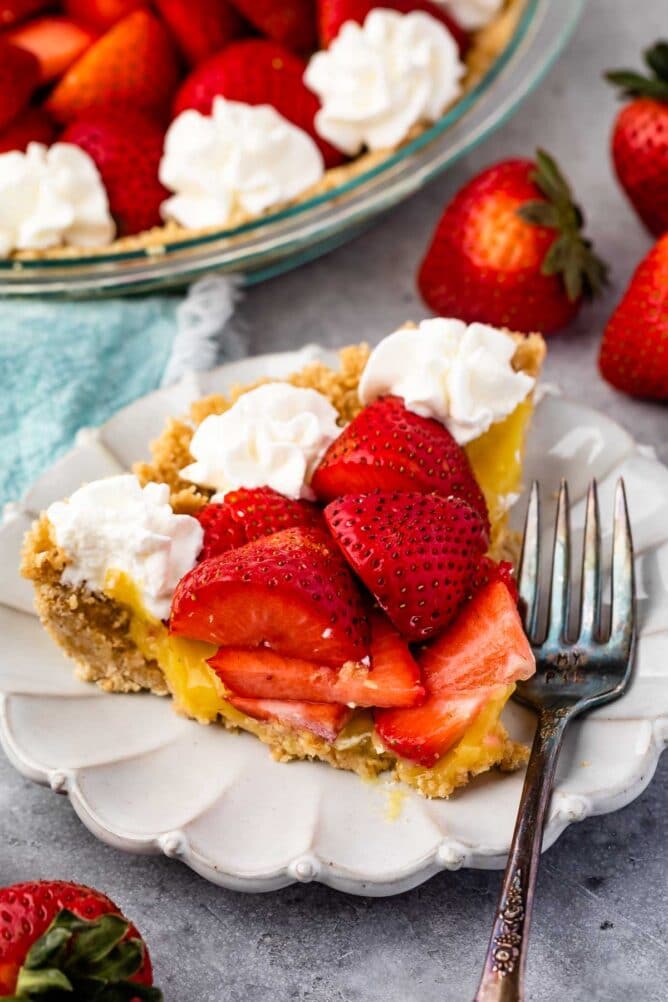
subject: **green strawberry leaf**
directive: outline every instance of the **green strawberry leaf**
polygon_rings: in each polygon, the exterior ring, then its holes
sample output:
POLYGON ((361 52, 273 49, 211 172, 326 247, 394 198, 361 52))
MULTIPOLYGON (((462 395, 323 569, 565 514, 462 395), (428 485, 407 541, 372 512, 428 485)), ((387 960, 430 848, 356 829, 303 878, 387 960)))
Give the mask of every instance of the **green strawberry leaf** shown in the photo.
POLYGON ((644 60, 650 71, 649 76, 635 71, 624 69, 610 71, 604 74, 604 78, 620 89, 620 97, 627 98, 647 97, 668 102, 668 41, 661 40, 644 53, 644 60))
POLYGON ((660 41, 644 52, 644 57, 645 61, 648 66, 659 79, 668 82, 668 41, 660 41))

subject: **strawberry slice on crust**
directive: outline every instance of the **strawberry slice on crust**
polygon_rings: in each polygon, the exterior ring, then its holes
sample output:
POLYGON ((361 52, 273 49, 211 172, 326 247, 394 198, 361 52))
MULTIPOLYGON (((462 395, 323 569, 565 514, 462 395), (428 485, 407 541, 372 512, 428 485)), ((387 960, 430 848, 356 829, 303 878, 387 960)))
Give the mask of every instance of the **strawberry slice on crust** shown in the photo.
POLYGON ((497 579, 484 587, 465 607, 448 631, 426 648, 418 658, 428 696, 422 707, 406 710, 380 710, 375 713, 376 731, 387 748, 402 757, 430 767, 457 742, 488 701, 510 684, 531 677, 535 670, 533 653, 524 632, 518 610, 506 585, 497 579))
POLYGON ((295 526, 301 526, 326 529, 321 510, 310 501, 290 499, 267 487, 253 489, 243 488, 228 492, 222 502, 209 503, 195 515, 204 529, 204 541, 200 559, 207 559, 255 540, 295 526))
POLYGON ((173 633, 219 645, 249 647, 266 646, 285 656, 308 659, 339 668, 346 661, 358 661, 368 653, 368 627, 362 598, 349 570, 329 537, 319 530, 294 527, 261 539, 198 564, 179 582, 172 604, 170 628, 173 633))
POLYGON ((383 614, 375 613, 371 619, 370 665, 360 662, 349 662, 340 669, 299 659, 285 657, 271 650, 230 647, 222 647, 208 662, 224 684, 235 695, 248 698, 288 700, 349 704, 366 707, 408 707, 417 705, 424 700, 425 692, 420 680, 420 671, 407 645, 383 614))
POLYGON ((429 14, 443 24, 454 38, 463 56, 471 44, 469 36, 453 17, 441 6, 428 0, 365 0, 317 0, 319 36, 323 47, 327 47, 336 36, 346 21, 353 21, 361 25, 370 11, 377 7, 393 10, 403 14, 418 11, 429 14))
POLYGON ((325 520, 345 557, 401 634, 410 641, 417 642, 431 638, 448 626, 469 594, 480 559, 487 547, 488 539, 482 519, 465 501, 454 497, 447 498, 436 494, 374 491, 368 494, 344 496, 325 508, 325 520))
POLYGON ((464 451, 444 426, 435 419, 421 417, 406 408, 401 398, 386 396, 367 406, 343 431, 328 449, 312 477, 311 487, 321 501, 328 502, 347 494, 357 494, 374 490, 432 493, 462 498, 477 511, 489 527, 486 502, 464 451))
POLYGON ((228 702, 241 712, 257 720, 274 722, 293 730, 306 730, 331 743, 336 739, 352 714, 352 710, 345 706, 333 703, 302 702, 272 699, 252 699, 229 695, 228 702))

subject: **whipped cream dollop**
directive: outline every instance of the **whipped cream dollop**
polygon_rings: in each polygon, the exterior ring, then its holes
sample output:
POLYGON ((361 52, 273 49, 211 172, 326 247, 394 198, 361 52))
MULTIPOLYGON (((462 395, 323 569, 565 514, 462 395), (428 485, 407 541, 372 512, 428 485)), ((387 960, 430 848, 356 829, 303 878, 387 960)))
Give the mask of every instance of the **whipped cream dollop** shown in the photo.
POLYGON ((273 206, 294 198, 316 183, 324 175, 324 160, 313 138, 283 117, 270 105, 253 106, 216 97, 213 102, 211 115, 205 115, 195 110, 186 110, 176 117, 167 131, 163 155, 159 169, 160 182, 175 194, 161 204, 162 217, 191 228, 225 224, 236 209, 255 215, 273 206))
POLYGON ((359 397, 365 405, 385 394, 392 394, 403 398, 407 408, 415 413, 441 421, 461 445, 484 433, 495 422, 509 415, 532 390, 535 380, 523 372, 514 370, 511 362, 516 349, 513 338, 506 332, 481 323, 466 324, 458 319, 433 318, 422 321, 417 328, 401 328, 381 341, 371 354, 360 380, 359 397))
POLYGON ((150 483, 143 487, 134 475, 124 474, 91 482, 73 493, 68 501, 54 503, 48 509, 47 516, 53 528, 56 544, 67 554, 68 562, 62 574, 62 583, 76 587, 83 585, 94 591, 103 591, 108 571, 126 572, 136 586, 145 609, 158 619, 168 618, 173 593, 180 579, 194 566, 203 543, 203 532, 198 520, 188 515, 174 513, 169 502, 169 487, 165 484, 150 483))
POLYGON ((57 143, 48 148, 42 144, 33 142, 28 145, 26 152, 14 151, 0 154, 0 256, 6 256, 15 250, 39 250, 65 244, 83 247, 105 245, 114 239, 115 229, 102 179, 92 158, 78 146, 66 143, 57 143))
POLYGON ((341 432, 337 424, 337 412, 326 397, 312 389, 295 387, 286 383, 269 383, 243 394, 228 411, 220 415, 209 415, 198 427, 191 441, 190 451, 196 461, 181 471, 181 477, 198 485, 215 489, 214 501, 221 499, 227 491, 241 487, 252 488, 267 486, 292 499, 314 497, 309 487, 312 473, 328 447, 341 432))
POLYGON ((308 87, 318 95, 322 106, 314 118, 317 133, 349 155, 355 155, 365 146, 372 150, 394 148, 404 139, 413 125, 437 120, 448 105, 461 94, 461 80, 465 71, 456 42, 443 24, 431 15, 417 11, 404 14, 384 9, 373 9, 362 24, 346 21, 328 49, 315 53, 310 60, 304 78, 308 87))
POLYGON ((459 24, 467 30, 475 30, 484 26, 492 20, 494 16, 498 14, 504 4, 505 0, 434 0, 438 5, 445 8, 447 12, 452 14, 459 24))

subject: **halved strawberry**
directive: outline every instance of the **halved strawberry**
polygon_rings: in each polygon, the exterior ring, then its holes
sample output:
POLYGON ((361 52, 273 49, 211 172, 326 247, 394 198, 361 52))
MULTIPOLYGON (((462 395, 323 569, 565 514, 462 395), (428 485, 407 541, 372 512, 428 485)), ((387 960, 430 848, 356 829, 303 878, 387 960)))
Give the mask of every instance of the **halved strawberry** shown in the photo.
POLYGON ((328 536, 317 530, 295 526, 200 563, 181 580, 173 597, 170 627, 173 633, 219 645, 252 647, 263 645, 289 657, 302 658, 338 667, 346 661, 358 661, 368 653, 368 626, 361 596, 349 570, 328 536))
POLYGON ((17 116, 10 124, 0 131, 0 153, 16 150, 25 151, 30 142, 37 142, 50 145, 55 137, 56 130, 54 125, 47 113, 41 107, 28 107, 17 116))
POLYGON ((28 103, 40 80, 40 69, 38 60, 33 53, 0 39, 0 130, 10 124, 28 103))
POLYGON ((6 37, 14 44, 33 53, 39 62, 42 83, 48 83, 60 77, 94 42, 97 36, 93 30, 64 17, 46 16, 28 22, 14 29, 6 37))
POLYGON ((106 30, 138 8, 148 6, 148 0, 64 0, 64 6, 68 15, 76 20, 88 24, 102 31, 106 30))
POLYGON ((226 493, 222 502, 207 504, 196 516, 204 530, 204 542, 200 559, 207 559, 249 542, 295 526, 301 526, 325 529, 322 512, 316 505, 304 500, 290 499, 267 487, 253 489, 243 488, 226 493))
POLYGON ((328 168, 342 163, 345 159, 343 154, 321 138, 315 130, 314 119, 320 106, 317 98, 304 84, 303 77, 306 67, 304 60, 283 46, 270 40, 252 38, 234 42, 196 67, 186 79, 178 91, 174 105, 174 116, 191 107, 207 115, 211 112, 213 99, 217 96, 253 105, 270 104, 285 118, 309 134, 320 148, 328 168))
POLYGON ((327 47, 347 20, 362 24, 370 11, 377 7, 394 10, 400 13, 408 13, 415 10, 429 14, 441 22, 452 34, 462 54, 466 52, 470 43, 469 36, 451 15, 440 5, 423 0, 353 0, 318 0, 318 19, 319 33, 322 47, 327 47))
POLYGON ((332 503, 325 509, 325 518, 342 552, 350 564, 402 635, 410 641, 424 641, 442 631, 453 619, 469 593, 480 558, 487 548, 487 534, 480 516, 465 502, 459 498, 403 492, 376 491, 365 495, 347 495, 332 503))
POLYGON ((347 707, 333 703, 315 703, 266 699, 250 699, 229 695, 228 702, 241 712, 255 719, 274 722, 293 730, 306 730, 330 743, 335 741, 353 712, 347 707))
POLYGON ((385 707, 418 705, 424 698, 419 669, 407 645, 383 614, 376 613, 371 620, 370 666, 360 662, 350 662, 338 669, 304 660, 284 657, 268 649, 222 647, 208 662, 228 689, 241 697, 297 700, 385 707))
POLYGON ((0 0, 0 26, 7 27, 25 20, 39 11, 51 5, 51 0, 0 0))
POLYGON ((475 594, 488 584, 494 581, 501 581, 506 585, 515 603, 519 600, 518 586, 513 565, 508 561, 502 561, 498 562, 487 556, 483 556, 476 571, 472 587, 472 593, 475 594))
POLYGON ((516 606, 508 589, 501 581, 494 581, 478 593, 444 634, 424 650, 418 659, 428 697, 422 706, 409 710, 382 710, 375 713, 376 729, 386 747, 402 757, 431 766, 457 742, 485 704, 506 686, 520 679, 528 679, 535 672, 535 661, 516 606))
POLYGON ((296 52, 306 52, 316 48, 316 32, 315 13, 313 0, 233 0, 234 5, 255 28, 264 36, 272 39, 296 52))
POLYGON ((311 485, 320 501, 331 501, 343 495, 379 490, 386 491, 436 492, 444 496, 454 496, 464 499, 488 523, 487 506, 464 450, 440 422, 420 416, 407 409, 400 397, 386 396, 366 407, 342 432, 329 448, 314 473, 311 485))
POLYGON ((57 120, 66 123, 90 111, 111 106, 124 106, 145 111, 157 116, 165 116, 178 82, 178 58, 167 30, 154 14, 140 8, 118 22, 83 54, 64 75, 47 100, 47 109, 57 120))
POLYGON ((234 7, 225 0, 155 0, 158 10, 171 31, 175 41, 190 65, 195 65, 223 48, 233 40, 244 33, 244 23, 234 7))

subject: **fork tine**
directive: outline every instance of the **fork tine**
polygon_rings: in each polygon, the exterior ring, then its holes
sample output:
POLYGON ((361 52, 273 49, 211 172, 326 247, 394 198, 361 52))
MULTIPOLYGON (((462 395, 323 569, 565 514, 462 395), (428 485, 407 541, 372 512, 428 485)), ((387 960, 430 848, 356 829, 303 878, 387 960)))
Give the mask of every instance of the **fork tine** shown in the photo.
POLYGON ((588 492, 587 499, 581 579, 581 605, 579 642, 590 642, 596 639, 600 633, 601 570, 600 549, 601 544, 598 497, 596 480, 592 480, 588 492))
POLYGON ((568 631, 568 618, 570 599, 570 529, 568 488, 566 481, 562 480, 559 494, 553 551, 549 607, 546 639, 553 642, 558 642, 566 638, 568 631))
POLYGON ((635 588, 632 537, 624 481, 620 478, 617 484, 615 498, 612 568, 612 599, 610 643, 626 649, 632 644, 635 627, 635 588))
POLYGON ((532 485, 526 516, 521 554, 518 573, 518 588, 520 596, 525 606, 525 628, 529 639, 533 639, 536 633, 539 604, 539 591, 538 587, 540 547, 540 502, 539 485, 535 480, 532 485))

